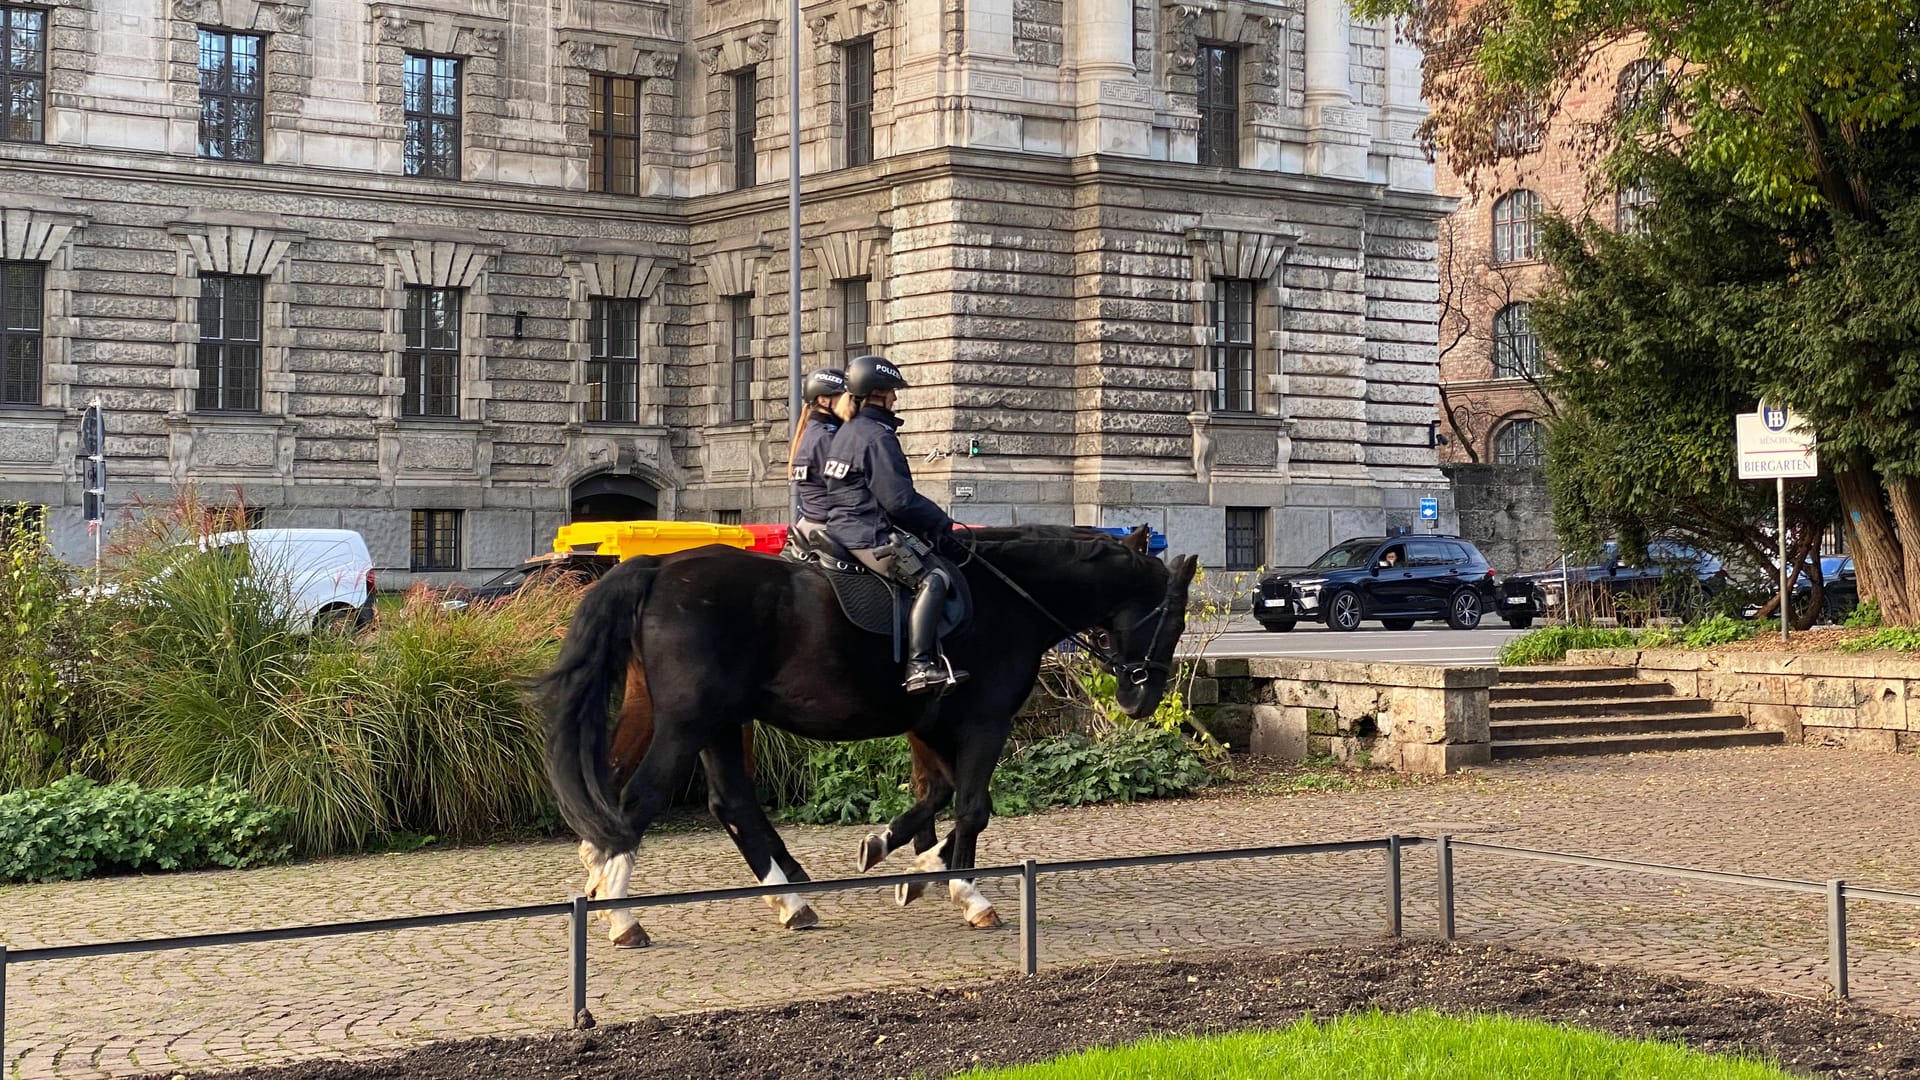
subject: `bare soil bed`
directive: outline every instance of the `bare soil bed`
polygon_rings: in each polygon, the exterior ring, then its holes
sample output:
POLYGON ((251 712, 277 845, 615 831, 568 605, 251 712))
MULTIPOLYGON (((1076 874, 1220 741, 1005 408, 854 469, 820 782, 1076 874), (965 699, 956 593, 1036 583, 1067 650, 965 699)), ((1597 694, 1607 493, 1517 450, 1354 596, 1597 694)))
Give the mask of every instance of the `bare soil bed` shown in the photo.
POLYGON ((1034 977, 890 992, 773 1007, 682 1015, 528 1038, 443 1042, 378 1061, 317 1061, 199 1076, 204 1080, 465 1080, 477 1077, 612 1080, 701 1077, 774 1078, 944 1077, 973 1067, 1041 1060, 1088 1046, 1126 1042, 1151 1034, 1219 1032, 1284 1025, 1310 1012, 1321 1017, 1376 1006, 1389 1012, 1428 1007, 1451 1013, 1500 1012, 1629 1036, 1673 1040, 1710 1053, 1742 1052, 1771 1058, 1796 1075, 1842 1078, 1920 1077, 1920 1022, 1838 1002, 1797 999, 1543 956, 1498 946, 1401 941, 1298 952, 1242 952, 1195 959, 1055 969, 1034 977))

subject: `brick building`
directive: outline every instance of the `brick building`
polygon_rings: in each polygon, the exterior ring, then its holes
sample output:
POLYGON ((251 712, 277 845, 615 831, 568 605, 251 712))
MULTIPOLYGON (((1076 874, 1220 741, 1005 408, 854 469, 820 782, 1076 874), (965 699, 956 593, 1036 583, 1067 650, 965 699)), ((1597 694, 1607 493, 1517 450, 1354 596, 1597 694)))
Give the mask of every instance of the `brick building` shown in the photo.
POLYGON ((1441 459, 1454 487, 1463 534, 1476 541, 1500 569, 1537 570, 1559 558, 1543 473, 1542 421, 1552 407, 1541 387, 1542 351, 1531 326, 1529 298, 1538 291, 1546 272, 1538 247, 1538 218, 1545 212, 1592 217, 1614 228, 1630 228, 1648 196, 1644 189, 1604 190, 1596 182, 1578 144, 1592 124, 1610 120, 1632 102, 1658 99, 1647 91, 1661 80, 1660 69, 1629 44, 1604 51, 1563 99, 1550 122, 1517 121, 1500 135, 1512 152, 1504 161, 1467 180, 1439 160, 1437 188, 1460 200, 1439 233, 1440 299, 1441 459))
POLYGON ((1 9, 16 45, 3 72, 14 106, 0 135, 1 499, 44 505, 62 551, 86 551, 74 454, 79 410, 96 395, 107 407, 113 503, 159 498, 190 481, 216 502, 241 496, 272 525, 353 527, 367 536, 386 583, 512 566, 570 517, 782 520, 787 422, 786 86, 798 67, 805 204, 801 322, 807 367, 883 350, 910 374, 905 440, 923 487, 967 521, 1152 522, 1214 566, 1310 557, 1332 539, 1402 520, 1444 485, 1428 435, 1436 391, 1434 234, 1446 206, 1416 145, 1418 57, 1332 0, 806 0, 799 60, 788 54, 784 0, 371 0, 56 0, 1 9))

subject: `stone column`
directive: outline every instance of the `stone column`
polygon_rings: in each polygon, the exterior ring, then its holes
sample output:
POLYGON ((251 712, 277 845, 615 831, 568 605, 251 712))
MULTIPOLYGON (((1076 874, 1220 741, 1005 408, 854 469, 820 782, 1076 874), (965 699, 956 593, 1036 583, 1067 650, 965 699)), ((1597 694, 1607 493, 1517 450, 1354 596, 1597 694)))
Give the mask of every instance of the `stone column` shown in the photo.
POLYGON ((1364 113, 1352 100, 1349 69, 1351 51, 1346 0, 1307 0, 1305 20, 1306 54, 1305 103, 1309 130, 1308 171, 1318 175, 1363 181, 1367 174, 1367 154, 1370 136, 1364 113))
POLYGON ((1432 194, 1435 184, 1434 166, 1427 160, 1417 140, 1417 129, 1428 113, 1422 98, 1422 54, 1417 47, 1405 39, 1399 26, 1389 23, 1387 49, 1387 100, 1382 121, 1382 138, 1388 143, 1389 163, 1388 180, 1390 187, 1432 194))
POLYGON ((1150 89, 1137 75, 1134 62, 1133 0, 1075 0, 1068 17, 1073 47, 1072 61, 1077 71, 1077 152, 1144 157, 1149 156, 1153 118, 1150 89))

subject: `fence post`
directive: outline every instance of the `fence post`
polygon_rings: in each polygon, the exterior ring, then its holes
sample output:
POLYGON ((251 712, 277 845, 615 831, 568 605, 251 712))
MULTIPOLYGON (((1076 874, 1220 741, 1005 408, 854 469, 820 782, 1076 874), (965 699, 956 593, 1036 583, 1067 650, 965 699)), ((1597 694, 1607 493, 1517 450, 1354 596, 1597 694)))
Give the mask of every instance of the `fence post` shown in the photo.
POLYGON ((1037 935, 1037 865, 1034 859, 1023 859, 1021 882, 1021 930, 1023 950, 1023 974, 1030 976, 1037 974, 1038 966, 1037 935))
POLYGON ((1455 937, 1454 882, 1451 841, 1449 834, 1440 834, 1436 840, 1438 871, 1441 931, 1444 940, 1452 941, 1455 937))
POLYGON ((1838 998, 1845 1000, 1849 997, 1845 887, 1843 879, 1827 881, 1829 956, 1831 982, 1838 998))
POLYGON ((595 1026, 595 1020, 587 1006, 587 949, 589 916, 588 899, 584 894, 573 897, 570 918, 570 961, 571 1027, 575 1029, 587 1029, 595 1026))
POLYGON ((1387 838, 1386 859, 1386 880, 1388 903, 1388 934, 1393 937, 1400 937, 1402 933, 1401 843, 1399 834, 1392 834, 1387 838))
POLYGON ((5 1072, 7 1058, 5 1050, 6 1044, 5 1038, 7 949, 4 943, 0 943, 0 1072, 5 1072))

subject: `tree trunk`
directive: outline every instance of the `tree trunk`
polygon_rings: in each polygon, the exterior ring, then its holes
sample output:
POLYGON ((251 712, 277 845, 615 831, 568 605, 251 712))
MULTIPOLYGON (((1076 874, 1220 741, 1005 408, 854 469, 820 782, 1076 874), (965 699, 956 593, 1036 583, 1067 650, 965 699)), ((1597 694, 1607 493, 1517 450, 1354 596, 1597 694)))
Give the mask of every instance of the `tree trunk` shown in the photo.
POLYGON ((1916 584, 1920 584, 1920 480, 1913 478, 1897 478, 1885 482, 1903 555, 1900 570, 1908 604, 1908 617, 1890 621, 1897 625, 1912 625, 1920 620, 1920 609, 1916 609, 1914 591, 1916 584))
MULTIPOLYGON (((1906 587, 1905 557, 1889 517, 1878 476, 1865 467, 1837 468, 1835 478, 1840 495, 1848 549, 1854 556, 1861 598, 1878 603, 1883 620, 1890 625, 1911 625, 1915 618, 1906 587)), ((1913 537, 1920 541, 1920 532, 1913 537)))

